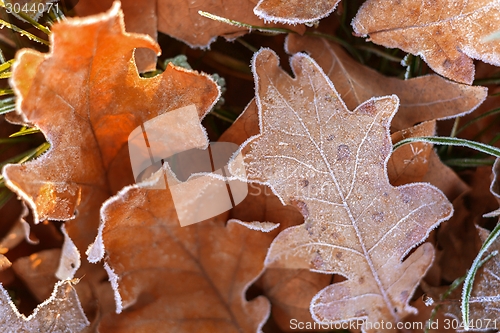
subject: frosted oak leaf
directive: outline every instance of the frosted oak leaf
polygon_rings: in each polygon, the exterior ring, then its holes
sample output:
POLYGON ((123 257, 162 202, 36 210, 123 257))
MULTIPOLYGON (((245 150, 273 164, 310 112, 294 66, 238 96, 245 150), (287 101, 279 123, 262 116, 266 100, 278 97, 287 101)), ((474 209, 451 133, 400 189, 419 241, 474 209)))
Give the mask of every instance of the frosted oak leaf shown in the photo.
MULTIPOLYGON (((307 268, 317 272, 342 274, 348 280, 326 287, 313 298, 310 308, 313 318, 319 322, 339 322, 361 320, 372 322, 400 322, 408 314, 416 312, 408 303, 416 287, 433 260, 434 250, 431 244, 421 245, 403 261, 410 251, 425 239, 430 231, 452 214, 452 206, 438 189, 428 184, 415 183, 394 188, 388 181, 386 166, 392 147, 389 135, 389 124, 398 106, 398 97, 390 96, 370 99, 359 106, 352 112, 348 111, 332 84, 312 58, 300 52, 291 58, 291 66, 296 78, 292 78, 278 67, 278 58, 274 52, 264 49, 255 54, 253 61, 256 89, 256 100, 260 116, 260 134, 251 138, 242 145, 247 175, 251 181, 269 185, 283 203, 295 205, 304 216, 304 224, 289 228, 280 233, 271 246, 266 259, 266 265, 293 268, 307 268)), ((375 332, 364 325, 363 332, 375 332)), ((233 174, 240 172, 234 168, 233 174)))
POLYGON ((220 93, 216 84, 207 75, 169 65, 162 74, 146 79, 139 76, 133 57, 134 48, 149 48, 159 53, 160 48, 149 36, 126 33, 119 1, 108 12, 86 18, 69 19, 54 25, 52 29, 50 53, 44 54, 27 48, 17 53, 11 81, 17 96, 16 112, 24 122, 36 125, 51 144, 51 149, 38 159, 21 165, 7 165, 2 171, 7 185, 25 201, 32 210, 35 223, 45 220, 70 220, 66 225, 68 233, 80 250, 84 249, 94 240, 99 220, 99 207, 111 195, 134 181, 128 150, 128 136, 135 128, 155 117, 191 104, 195 104, 199 117, 203 118, 214 104, 220 93))
POLYGON ((497 40, 487 38, 500 29, 500 0, 439 0, 435 1, 425 0, 396 0, 380 1, 370 0, 365 2, 358 12, 352 23, 355 32, 361 36, 369 36, 372 42, 391 48, 399 48, 405 51, 422 57, 432 69, 439 74, 456 81, 471 84, 474 79, 474 66, 472 57, 497 66, 500 65, 500 45, 497 40))

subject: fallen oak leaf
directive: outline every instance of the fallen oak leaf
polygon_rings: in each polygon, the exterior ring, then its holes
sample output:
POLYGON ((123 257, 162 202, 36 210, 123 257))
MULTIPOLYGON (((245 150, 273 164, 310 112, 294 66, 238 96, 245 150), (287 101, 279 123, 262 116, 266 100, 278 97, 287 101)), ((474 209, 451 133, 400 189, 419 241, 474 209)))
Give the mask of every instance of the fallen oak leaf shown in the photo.
MULTIPOLYGON (((331 276, 317 273, 302 269, 284 269, 268 267, 256 284, 261 287, 266 297, 271 301, 273 318, 282 331, 290 331, 290 320, 293 319, 299 322, 313 322, 309 310, 309 300, 322 289, 330 284, 331 276)), ((439 175, 437 179, 431 179, 438 188, 443 187, 444 194, 453 194, 448 187, 455 188, 455 183, 460 179, 449 177, 449 172, 454 173, 450 170, 443 174, 441 167, 447 168, 437 159, 432 158, 428 164, 429 154, 435 154, 431 145, 423 144, 413 148, 408 145, 401 147, 391 155, 388 164, 388 173, 391 184, 396 185, 422 180, 426 172, 432 174, 436 171, 439 175), (405 155, 411 165, 406 168, 405 155), (444 180, 445 187, 437 180, 444 180), (416 167, 421 173, 413 172, 416 167), (427 170, 430 164, 433 170, 427 170), (418 157, 414 157, 417 152, 418 157)), ((232 210, 232 216, 247 221, 271 221, 280 223, 279 231, 290 226, 290 220, 299 220, 290 214, 290 206, 283 206, 269 188, 259 184, 249 184, 249 196, 239 205, 232 210), (259 201, 258 205, 248 207, 250 201, 259 201)), ((231 127, 221 136, 220 140, 242 144, 250 137, 259 134, 259 114, 255 100, 252 100, 231 127)), ((435 121, 430 121, 393 134, 392 141, 396 142, 406 137, 433 135, 435 131, 435 121)), ((293 225, 302 223, 302 218, 293 225)), ((332 75, 332 79, 338 77, 332 75)))
POLYGON ((126 187, 107 201, 102 210, 102 223, 94 245, 88 251, 89 259, 92 263, 105 257, 105 264, 114 288, 118 315, 108 314, 101 320, 100 331, 107 332, 160 331, 166 327, 175 332, 255 332, 260 330, 269 314, 269 302, 262 296, 246 302, 245 293, 250 284, 261 274, 266 251, 271 239, 259 237, 258 233, 233 220, 224 225, 227 214, 199 223, 185 227, 180 227, 170 192, 151 189, 164 178, 161 173, 156 173, 149 181, 149 186, 143 183, 126 187))
POLYGON ((67 231, 81 252, 94 240, 99 221, 99 208, 106 199, 124 186, 134 182, 131 171, 127 141, 131 131, 153 117, 190 104, 194 104, 200 117, 204 116, 215 103, 219 95, 219 89, 213 80, 206 75, 169 65, 163 74, 148 79, 140 78, 132 58, 134 48, 141 47, 149 48, 159 52, 159 47, 149 36, 125 33, 119 2, 115 2, 112 8, 106 13, 87 18, 69 19, 52 27, 52 48, 50 54, 42 54, 32 50, 23 50, 18 53, 12 76, 12 83, 17 96, 17 111, 26 122, 33 122, 45 134, 52 147, 46 154, 35 160, 21 165, 8 165, 3 170, 6 184, 24 200, 32 210, 35 223, 41 220, 73 220, 66 223, 67 231))
MULTIPOLYGON (((296 54, 291 58, 291 67, 297 78, 292 78, 279 68, 276 54, 268 49, 264 49, 255 54, 252 64, 256 85, 256 99, 260 117, 260 134, 248 140, 240 149, 245 155, 245 169, 249 180, 270 186, 283 203, 293 203, 305 217, 305 224, 283 230, 273 242, 266 258, 266 266, 278 265, 290 268, 307 268, 317 272, 342 274, 348 281, 334 284, 324 289, 313 298, 310 308, 313 318, 322 323, 343 322, 361 319, 365 320, 361 329, 365 332, 374 332, 373 327, 366 328, 365 323, 387 322, 398 323, 416 310, 408 305, 411 295, 433 260, 434 250, 430 243, 420 246, 402 262, 411 249, 423 241, 431 230, 452 214, 452 206, 439 190, 428 184, 412 184, 396 187, 390 185, 387 177, 386 164, 392 148, 389 138, 389 123, 398 106, 398 99, 394 96, 370 99, 350 113, 319 66, 308 55, 296 54)), ((231 162, 230 173, 242 176, 242 169, 231 162)))
MULTIPOLYGON (((12 76, 12 83, 17 94, 17 112, 25 122, 31 122, 40 128, 51 144, 51 148, 46 154, 35 160, 22 165, 8 165, 2 170, 8 187, 14 190, 32 209, 35 223, 44 220, 72 220, 65 222, 66 230, 81 254, 95 238, 100 220, 99 209, 104 201, 124 186, 134 182, 128 150, 128 137, 132 130, 154 117, 193 103, 202 118, 214 104, 220 93, 216 83, 206 75, 169 65, 163 74, 146 79, 139 77, 132 55, 135 47, 146 47, 159 52, 159 47, 151 38, 141 35, 126 33, 119 4, 115 2, 114 6, 106 13, 87 18, 68 19, 52 27, 52 48, 50 54, 42 54, 32 50, 23 50, 18 53, 12 76)), ((78 291, 102 289, 101 282, 106 273, 102 266, 96 266, 84 261, 76 274, 86 277, 81 281, 78 291)), ((86 309, 95 305, 95 299, 80 295, 86 309)))
POLYGON ((254 13, 266 21, 282 22, 288 24, 293 24, 312 23, 327 16, 334 11, 340 0, 315 0, 306 2, 298 0, 281 1, 279 0, 260 0, 256 7, 254 9, 254 13))
MULTIPOLYGON (((322 289, 330 283, 331 277, 301 269, 291 269, 267 268, 257 283, 263 290, 264 294, 271 302, 273 319, 282 331, 290 331, 290 320, 294 319, 298 322, 311 322, 312 320, 309 310, 309 300, 322 289)), ((408 183, 412 181, 422 181, 425 175, 413 173, 411 169, 419 164, 418 169, 429 175, 438 175, 430 178, 425 174, 426 179, 439 188, 451 199, 467 190, 467 186, 447 167, 436 157, 431 145, 423 144, 413 149, 408 145, 402 146, 390 156, 388 167, 388 174, 392 185, 408 183), (415 149, 419 152, 418 159, 401 173, 398 169, 406 158, 401 158, 401 154, 409 154, 408 159, 414 160, 415 149)), ((289 206, 282 206, 277 199, 275 203, 272 191, 259 184, 250 184, 249 195, 243 202, 232 210, 232 216, 240 218, 245 217, 247 221, 272 221, 282 224, 278 230, 282 230, 293 216, 289 212, 289 206), (252 206, 248 209, 248 200, 262 200, 259 205, 252 206), (261 212, 265 209, 265 213, 261 212)), ((221 136, 220 140, 233 142, 241 144, 251 137, 259 133, 258 122, 258 109, 253 99, 245 110, 227 131, 221 136)), ((435 133, 435 122, 431 121, 393 134, 391 139, 395 142, 409 136, 429 136, 435 133)), ((446 260, 446 257, 440 256, 446 264, 454 264, 458 260, 446 260)), ((409 321, 417 318, 410 316, 409 321)), ((446 269, 443 273, 447 273, 446 269)))
POLYGON ((465 115, 476 109, 487 98, 487 88, 478 86, 469 86, 452 82, 435 75, 430 75, 404 80, 384 76, 372 69, 360 64, 350 57, 339 45, 321 38, 288 35, 285 45, 287 52, 292 54, 301 51, 306 51, 323 69, 334 85, 349 109, 353 109, 373 96, 381 96, 396 94, 400 100, 400 106, 391 123, 391 129, 397 131, 405 129, 422 122, 432 120, 441 120, 465 115))
MULTIPOLYGON (((95 262, 105 257, 105 266, 115 293, 116 310, 121 316, 106 314, 100 324, 100 330, 107 332, 137 330, 159 330, 167 325, 173 330, 181 332, 206 331, 231 332, 259 332, 270 312, 269 302, 262 296, 249 302, 245 300, 245 293, 249 286, 261 273, 267 248, 273 237, 257 237, 255 229, 269 231, 277 226, 268 223, 263 226, 256 223, 247 223, 232 219, 224 226, 228 213, 185 228, 179 226, 179 209, 190 206, 190 200, 196 202, 198 193, 204 197, 213 195, 209 192, 213 183, 219 181, 213 178, 204 178, 207 184, 191 182, 198 187, 180 200, 171 196, 174 191, 169 179, 169 191, 155 190, 163 179, 162 172, 157 172, 150 178, 136 185, 126 187, 104 204, 101 212, 102 220, 97 238, 87 252, 89 261, 95 262), (127 255, 127 248, 132 247, 138 250, 131 256, 127 255), (137 237, 138 226, 142 231, 143 237, 137 237)), ((186 122, 185 130, 197 137, 202 133, 200 122, 186 122)), ((191 145, 203 147, 207 144, 205 135, 191 145)))
POLYGON ((26 317, 20 313, 12 302, 6 290, 0 285, 0 331, 5 332, 72 332, 76 333, 81 332, 90 324, 84 314, 73 286, 77 281, 66 280, 58 282, 55 286, 51 296, 37 307, 30 316, 26 317))
POLYGON ((414 55, 418 55, 437 73, 458 82, 473 84, 475 70, 472 58, 480 60, 498 66, 500 65, 500 49, 497 41, 488 41, 484 39, 497 31, 500 24, 500 2, 496 0, 458 0, 454 1, 444 0, 435 1, 405 0, 391 0, 382 2, 369 0, 362 5, 352 23, 355 33, 360 36, 370 36, 369 41, 391 48, 399 48, 414 55))

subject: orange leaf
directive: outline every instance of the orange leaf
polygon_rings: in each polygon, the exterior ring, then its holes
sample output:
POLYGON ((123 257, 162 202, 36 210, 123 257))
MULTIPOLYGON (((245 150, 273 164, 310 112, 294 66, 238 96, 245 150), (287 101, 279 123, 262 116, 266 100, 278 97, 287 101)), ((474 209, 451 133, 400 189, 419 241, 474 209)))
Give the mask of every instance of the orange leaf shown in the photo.
MULTIPOLYGON (((247 302, 244 295, 248 287, 262 272, 264 259, 270 240, 259 236, 258 232, 250 230, 238 222, 230 221, 225 227, 226 213, 217 219, 213 219, 185 227, 180 227, 169 191, 160 191, 135 185, 127 187, 106 203, 102 212, 103 223, 96 241, 88 251, 90 261, 101 260, 106 252, 105 266, 114 287, 118 313, 125 309, 120 315, 109 315, 103 318, 99 328, 104 332, 115 332, 160 331, 167 327, 176 332, 255 332, 262 327, 269 314, 269 302, 262 296, 247 302)), ((156 173, 150 184, 163 180, 161 173, 156 173)))
POLYGON ((420 55, 435 72, 456 81, 469 84, 473 83, 475 70, 472 58, 500 66, 500 48, 497 40, 485 40, 492 34, 498 31, 500 24, 500 3, 496 0, 464 0, 452 1, 446 0, 432 1, 410 0, 393 0, 383 1, 369 0, 362 5, 352 23, 355 32, 361 36, 370 36, 370 41, 391 48, 398 48, 415 55, 420 55))
POLYGON ((133 182, 127 144, 128 136, 133 130, 148 120, 166 112, 188 105, 194 104, 200 117, 204 116, 213 105, 219 95, 218 86, 206 75, 171 66, 162 74, 150 79, 140 78, 132 58, 134 48, 145 47, 159 52, 159 46, 148 36, 125 33, 119 3, 115 3, 110 11, 93 17, 69 20, 53 25, 52 48, 50 54, 42 54, 33 50, 21 50, 17 55, 12 77, 12 83, 18 97, 17 112, 27 121, 34 123, 45 135, 52 148, 37 160, 21 165, 8 165, 3 170, 6 184, 27 202, 33 212, 35 223, 41 220, 74 220, 66 224, 68 232, 81 252, 93 241, 99 222, 99 208, 106 199, 124 186, 133 182))

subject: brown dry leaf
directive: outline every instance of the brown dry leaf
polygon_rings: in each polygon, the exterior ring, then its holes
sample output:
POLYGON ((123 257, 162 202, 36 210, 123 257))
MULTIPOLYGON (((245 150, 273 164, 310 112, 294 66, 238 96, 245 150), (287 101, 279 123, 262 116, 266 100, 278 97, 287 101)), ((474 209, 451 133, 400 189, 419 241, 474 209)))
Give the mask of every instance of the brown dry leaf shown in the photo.
MULTIPOLYGON (((106 253, 106 268, 114 289, 118 315, 104 315, 99 330, 109 332, 134 332, 138 330, 159 331, 166 327, 177 332, 255 332, 260 330, 269 314, 269 303, 263 296, 248 302, 245 298, 245 293, 252 282, 261 274, 267 249, 273 238, 270 234, 262 235, 248 228, 259 228, 257 224, 230 220, 226 226, 227 214, 187 227, 180 227, 170 192, 155 190, 156 184, 163 176, 158 172, 148 182, 125 188, 105 203, 102 213, 103 220, 97 239, 87 253, 91 262, 101 260, 106 253), (129 248, 134 248, 134 255, 129 255, 129 248)), ((233 129, 227 132, 227 141, 237 141, 238 131, 233 129)))
MULTIPOLYGON (((218 36, 222 36, 228 39, 234 39, 237 37, 248 33, 248 29, 223 23, 201 16, 197 11, 204 11, 218 16, 256 26, 283 27, 283 25, 270 24, 266 24, 264 20, 254 15, 253 9, 259 0, 241 0, 237 1, 203 0, 189 1, 167 0, 157 0, 158 26, 158 30, 184 42, 193 47, 207 48, 218 36)), ((286 26, 286 28, 301 33, 305 32, 305 27, 301 25, 297 26, 286 26)))
MULTIPOLYGON (((156 0, 127 1, 121 1, 125 24, 126 28, 128 32, 147 34, 156 40, 157 38, 157 27, 156 0)), ((87 16, 96 14, 107 11, 112 5, 115 0, 87 0, 83 1, 79 1, 75 7, 75 12, 80 16, 87 16)), ((156 53, 150 49, 140 48, 135 51, 134 56, 139 72, 144 72, 156 69, 156 64, 157 60, 156 53)))
POLYGON ((334 11, 340 0, 315 0, 311 1, 291 0, 286 1, 278 0, 260 0, 254 10, 254 13, 266 21, 282 22, 288 24, 297 24, 314 22, 327 16, 334 11))
POLYGON ((286 44, 286 48, 289 53, 295 53, 301 51, 306 51, 318 62, 335 86, 337 90, 349 109, 353 109, 373 96, 381 96, 396 94, 400 99, 400 107, 391 124, 391 128, 396 131, 408 128, 418 123, 426 121, 451 118, 464 115, 476 109, 487 97, 487 88, 477 86, 473 87, 448 81, 436 75, 430 75, 404 80, 384 76, 372 69, 358 63, 345 53, 341 47, 324 39, 289 35, 286 44))
POLYGON ((500 65, 500 45, 497 40, 486 40, 490 35, 498 31, 500 24, 500 2, 496 0, 441 0, 437 1, 425 0, 390 0, 386 1, 368 0, 362 5, 352 23, 355 33, 361 36, 370 36, 369 41, 391 48, 398 48, 415 55, 419 55, 437 73, 456 81, 469 84, 473 83, 475 70, 472 58, 480 60, 498 66, 500 65))
POLYGON ((46 301, 39 305, 28 318, 18 312, 6 290, 0 285, 0 331, 5 332, 25 332, 29 333, 42 332, 70 332, 75 333, 82 332, 89 323, 80 305, 74 286, 77 281, 68 281, 59 281, 55 286, 51 296, 46 301))
MULTIPOLYGON (((166 327, 176 332, 255 332, 260 330, 269 314, 270 304, 263 296, 246 302, 245 293, 250 284, 261 274, 268 245, 271 240, 235 221, 229 221, 226 227, 227 214, 200 223, 180 228, 170 191, 161 191, 135 185, 123 189, 118 195, 110 199, 103 208, 103 223, 95 243, 89 250, 89 261, 101 260, 106 252, 106 261, 105 265, 114 289, 118 315, 107 315, 101 320, 100 331, 113 332, 161 331, 166 327)), ((150 184, 154 184, 163 179, 161 173, 156 173, 150 184)))
MULTIPOLYGON (((394 96, 370 99, 350 113, 331 83, 314 60, 303 54, 297 54, 291 58, 291 66, 297 78, 292 78, 279 68, 276 54, 266 48, 255 54, 253 62, 256 85, 256 100, 260 113, 261 134, 243 144, 247 176, 252 181, 269 185, 283 202, 295 204, 304 216, 305 224, 286 229, 273 241, 266 260, 266 264, 298 268, 308 268, 319 272, 341 274, 349 280, 326 287, 313 298, 310 308, 314 319, 321 322, 341 322, 362 318, 372 323, 384 321, 396 323, 415 310, 407 304, 415 288, 433 260, 434 252, 432 245, 426 244, 416 249, 405 261, 401 262, 411 249, 423 241, 431 230, 452 214, 452 206, 440 191, 428 184, 412 184, 393 188, 389 183, 386 171, 386 163, 392 148, 389 136, 389 123, 398 106, 398 99, 394 96)), ((242 175, 242 170, 230 164, 232 174, 242 175)))
POLYGON ((27 121, 33 122, 44 133, 52 148, 37 160, 20 165, 8 165, 2 170, 8 187, 17 193, 32 208, 35 222, 47 219, 54 220, 72 220, 65 223, 67 231, 81 252, 95 239, 99 222, 99 208, 106 199, 124 186, 134 182, 131 169, 127 142, 129 133, 146 121, 156 116, 187 105, 194 104, 200 117, 208 112, 219 96, 218 86, 206 75, 171 66, 162 74, 150 79, 140 78, 132 58, 133 48, 146 47, 159 52, 159 46, 148 36, 125 33, 119 3, 115 3, 112 9, 106 13, 93 17, 67 20, 52 27, 52 51, 48 54, 42 54, 30 49, 18 52, 12 78, 12 83, 17 94, 17 112, 27 121))

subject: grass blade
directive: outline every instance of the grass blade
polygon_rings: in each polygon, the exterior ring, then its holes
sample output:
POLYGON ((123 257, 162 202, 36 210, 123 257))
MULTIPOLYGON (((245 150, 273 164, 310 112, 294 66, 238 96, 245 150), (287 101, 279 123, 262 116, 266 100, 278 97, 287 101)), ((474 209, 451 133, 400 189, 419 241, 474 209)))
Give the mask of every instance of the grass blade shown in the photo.
POLYGON ((14 25, 4 20, 0 19, 0 24, 2 27, 4 26, 14 31, 19 33, 21 36, 25 36, 29 39, 40 43, 49 46, 50 44, 48 41, 38 37, 39 36, 34 35, 29 32, 14 25))
POLYGON ((485 144, 478 142, 462 139, 451 137, 416 137, 414 138, 408 138, 400 141, 393 146, 394 150, 395 150, 403 145, 414 142, 423 142, 435 144, 439 145, 460 146, 470 148, 496 157, 500 157, 500 149, 496 147, 485 144))

